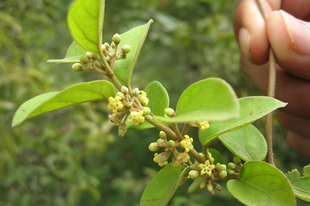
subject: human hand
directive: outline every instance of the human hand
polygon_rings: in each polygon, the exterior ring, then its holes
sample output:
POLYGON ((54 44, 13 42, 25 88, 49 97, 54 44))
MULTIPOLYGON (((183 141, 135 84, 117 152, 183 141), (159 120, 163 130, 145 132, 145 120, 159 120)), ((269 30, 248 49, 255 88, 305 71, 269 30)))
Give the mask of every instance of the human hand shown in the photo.
POLYGON ((239 0, 236 9, 234 20, 234 28, 237 40, 241 48, 240 57, 240 64, 242 69, 252 80, 263 94, 267 94, 269 69, 268 58, 270 44, 275 54, 277 63, 276 74, 276 98, 289 104, 285 107, 277 112, 277 117, 281 125, 288 130, 288 142, 294 149, 305 155, 310 156, 310 22, 310 1, 304 0, 263 0, 264 5, 268 16, 266 23, 261 14, 258 6, 255 0, 239 0))

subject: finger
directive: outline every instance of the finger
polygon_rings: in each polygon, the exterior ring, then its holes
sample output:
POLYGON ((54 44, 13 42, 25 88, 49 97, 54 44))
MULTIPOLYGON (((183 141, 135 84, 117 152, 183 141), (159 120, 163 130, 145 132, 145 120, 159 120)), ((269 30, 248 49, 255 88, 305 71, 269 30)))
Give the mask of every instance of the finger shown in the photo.
MULTIPOLYGON (((296 77, 286 72, 277 65, 276 76, 276 91, 275 89, 276 98, 284 102, 286 102, 289 104, 282 110, 294 116, 302 118, 310 118, 310 82, 296 77)), ((261 66, 254 65, 250 62, 241 54, 240 62, 241 68, 250 78, 261 92, 266 95, 268 87, 269 63, 261 66)))
MULTIPOLYGON (((266 26, 265 21, 262 16, 255 0, 240 0, 237 5, 235 14, 234 19, 234 29, 237 40, 239 44, 244 55, 255 64, 262 64, 268 62, 268 53, 269 45, 266 33, 266 26)), ((268 13, 271 11, 270 5, 263 1, 268 13)))
POLYGON ((293 132, 289 131, 287 136, 288 142, 291 146, 294 149, 302 154, 310 157, 310 149, 309 151, 310 145, 310 139, 308 138, 293 132))
POLYGON ((310 1, 308 0, 293 0, 295 1, 289 0, 283 0, 281 4, 281 9, 289 13, 297 18, 307 20, 308 16, 309 18, 310 10, 310 1))
POLYGON ((298 77, 305 79, 310 80, 310 23, 297 19, 294 17, 283 11, 275 11, 270 13, 267 20, 267 32, 270 43, 274 51, 278 64, 286 71, 298 77))
POLYGON ((280 110, 278 110, 277 113, 277 118, 280 124, 286 129, 296 133, 303 136, 310 138, 310 119, 305 119, 296 117, 286 113, 280 110))

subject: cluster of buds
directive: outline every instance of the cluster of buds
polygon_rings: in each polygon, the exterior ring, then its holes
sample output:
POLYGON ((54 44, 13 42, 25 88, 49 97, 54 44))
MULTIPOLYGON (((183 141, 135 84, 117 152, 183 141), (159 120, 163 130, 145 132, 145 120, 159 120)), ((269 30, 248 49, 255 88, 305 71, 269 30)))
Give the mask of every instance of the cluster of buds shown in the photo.
POLYGON ((143 91, 140 92, 136 87, 131 93, 127 87, 123 86, 120 92, 117 93, 115 97, 109 97, 108 100, 109 104, 107 106, 108 110, 112 110, 112 114, 109 114, 109 117, 112 123, 119 127, 119 135, 124 136, 127 131, 127 126, 126 122, 128 117, 131 117, 127 122, 132 123, 136 126, 144 122, 145 116, 150 114, 151 110, 147 107, 146 107, 149 100, 148 99, 145 92, 143 91), (143 97, 143 101, 138 100, 141 94, 143 97))
POLYGON ((86 52, 86 54, 80 56, 80 63, 76 63, 72 65, 72 69, 75 71, 79 72, 80 71, 87 71, 92 70, 92 66, 97 64, 98 67, 101 64, 98 62, 97 61, 99 57, 99 54, 97 53, 90 52, 86 52))
POLYGON ((237 175, 239 175, 239 172, 243 164, 242 163, 239 157, 235 156, 233 159, 233 162, 229 162, 228 165, 228 169, 227 171, 228 175, 232 176, 237 175))

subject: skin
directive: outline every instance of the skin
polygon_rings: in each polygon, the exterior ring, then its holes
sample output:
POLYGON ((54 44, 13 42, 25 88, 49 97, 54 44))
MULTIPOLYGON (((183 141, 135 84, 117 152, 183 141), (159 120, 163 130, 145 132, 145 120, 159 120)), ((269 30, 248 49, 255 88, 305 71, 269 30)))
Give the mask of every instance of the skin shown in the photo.
POLYGON ((255 0, 239 0, 237 4, 234 20, 234 27, 236 38, 241 48, 240 57, 240 64, 242 69, 256 85, 263 94, 267 95, 268 79, 268 56, 269 44, 273 49, 277 60, 276 98, 289 104, 286 107, 277 111, 277 117, 280 124, 288 130, 287 139, 292 148, 305 155, 310 157, 310 22, 310 0, 262 0, 268 16, 266 23, 260 12, 257 4, 255 0))

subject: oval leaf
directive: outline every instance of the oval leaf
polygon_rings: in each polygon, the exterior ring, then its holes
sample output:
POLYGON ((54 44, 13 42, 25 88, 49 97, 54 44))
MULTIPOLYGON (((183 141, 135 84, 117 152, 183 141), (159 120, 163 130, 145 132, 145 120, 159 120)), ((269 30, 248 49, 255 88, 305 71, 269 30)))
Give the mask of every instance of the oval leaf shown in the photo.
POLYGON ((87 51, 83 48, 75 41, 73 41, 69 47, 66 54, 65 58, 61 59, 52 59, 47 61, 47 62, 52 63, 80 63, 80 57, 81 55, 85 55, 87 51))
POLYGON ((159 171, 151 181, 145 190, 141 198, 140 202, 140 206, 162 206, 167 205, 170 200, 178 187, 179 187, 180 183, 182 183, 184 176, 189 172, 190 168, 191 167, 185 167, 184 165, 180 167, 173 167, 172 164, 169 164, 159 171))
POLYGON ((190 122, 206 120, 211 122, 218 121, 225 121, 233 119, 239 117, 239 105, 238 100, 233 90, 229 84, 223 80, 218 78, 209 78, 195 83, 188 87, 181 95, 177 105, 175 118, 155 117, 159 120, 163 122, 169 123, 190 122))
POLYGON ((130 45, 131 49, 131 50, 127 55, 125 59, 121 59, 116 61, 115 64, 115 68, 114 72, 117 78, 122 85, 126 86, 130 85, 133 70, 136 63, 142 47, 143 45, 151 24, 154 22, 151 19, 148 23, 134 28, 122 34, 121 35, 122 40, 118 47, 119 48, 120 48, 125 44, 126 44, 130 45))
POLYGON ((102 42, 102 31, 104 16, 105 0, 76 0, 71 6, 68 13, 68 24, 71 34, 77 43, 82 47, 88 51, 98 53, 98 46, 101 46, 102 42))
POLYGON ((259 160, 263 160, 266 157, 267 153, 267 145, 266 141, 264 137, 256 127, 251 124, 239 129, 232 132, 226 133, 220 136, 219 137, 220 141, 234 154, 240 158, 245 161, 259 160))
POLYGON ((245 126, 264 116, 277 108, 283 107, 287 104, 275 99, 270 97, 262 96, 258 96, 254 97, 245 97, 239 99, 240 107, 240 117, 236 119, 226 122, 221 122, 211 123, 209 129, 199 131, 199 138, 202 144, 206 145, 211 141, 217 137, 227 132, 229 132, 245 126))
POLYGON ((244 164, 240 171, 239 178, 238 180, 229 180, 227 183, 227 188, 232 195, 241 202, 246 205, 257 206, 265 205, 290 206, 296 205, 294 193, 292 187, 290 183, 286 177, 281 171, 276 168, 265 162, 255 161, 251 161, 244 164))
MULTIPOLYGON (((159 82, 158 81, 154 81, 147 85, 147 86, 144 91, 147 93, 147 96, 149 100, 149 104, 147 105, 151 110, 152 114, 162 116, 164 116, 164 112, 165 108, 169 107, 169 97, 167 92, 163 85, 159 82)), ((154 126, 148 122, 146 120, 144 123, 137 126, 135 126, 131 123, 127 123, 128 127, 128 129, 137 129, 141 130, 142 129, 153 128, 154 126)))
POLYGON ((15 114, 13 119, 12 126, 16 126, 20 124, 26 120, 32 117, 51 111, 65 107, 81 103, 93 101, 105 100, 114 95, 115 91, 114 86, 109 82, 105 80, 100 80, 98 81, 88 82, 74 85, 66 89, 59 92, 52 92, 43 94, 35 97, 27 101, 21 105, 15 114))

